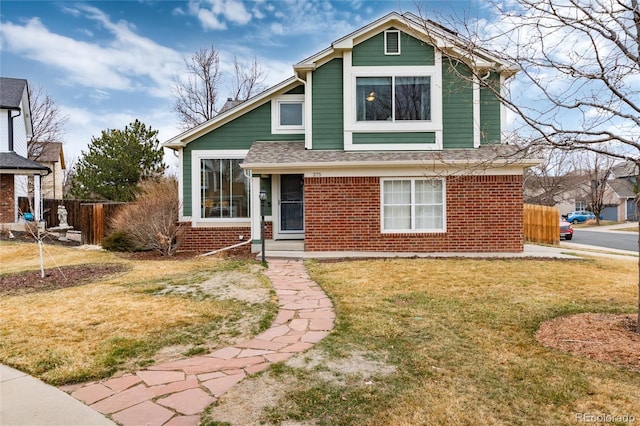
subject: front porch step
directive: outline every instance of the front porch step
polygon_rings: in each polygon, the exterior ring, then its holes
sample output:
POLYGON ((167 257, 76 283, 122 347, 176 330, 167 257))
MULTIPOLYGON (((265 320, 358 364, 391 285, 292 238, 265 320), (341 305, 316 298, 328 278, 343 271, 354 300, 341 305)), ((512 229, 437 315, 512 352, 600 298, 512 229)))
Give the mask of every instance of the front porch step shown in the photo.
POLYGON ((266 252, 275 251, 304 251, 304 240, 265 240, 266 252))

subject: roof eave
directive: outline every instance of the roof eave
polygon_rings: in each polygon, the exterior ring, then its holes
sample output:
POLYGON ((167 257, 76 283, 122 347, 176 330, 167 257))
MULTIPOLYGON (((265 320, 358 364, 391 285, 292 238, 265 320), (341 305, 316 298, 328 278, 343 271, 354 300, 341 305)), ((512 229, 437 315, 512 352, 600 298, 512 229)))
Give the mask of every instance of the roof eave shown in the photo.
POLYGON ((435 159, 431 160, 413 160, 391 161, 363 161, 353 162, 347 161, 325 162, 305 162, 283 163, 241 163, 240 167, 244 169, 255 170, 280 170, 285 169, 298 171, 312 169, 332 169, 346 167, 357 169, 370 168, 377 168, 381 169, 394 168, 406 166, 450 166, 464 168, 471 166, 480 165, 488 167, 498 167, 515 166, 519 168, 527 168, 536 166, 542 163, 543 159, 508 159, 486 160, 442 160, 435 159))
POLYGON ((173 149, 182 149, 190 142, 224 124, 251 110, 256 108, 266 101, 272 96, 282 90, 286 90, 290 86, 300 82, 294 75, 259 94, 224 112, 211 119, 168 140, 162 144, 162 147, 173 149))

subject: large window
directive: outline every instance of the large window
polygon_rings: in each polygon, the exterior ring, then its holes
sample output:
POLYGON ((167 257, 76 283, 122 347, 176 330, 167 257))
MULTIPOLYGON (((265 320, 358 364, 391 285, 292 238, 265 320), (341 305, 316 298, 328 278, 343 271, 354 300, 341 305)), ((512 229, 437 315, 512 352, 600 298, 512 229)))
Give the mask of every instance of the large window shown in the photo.
POLYGON ((444 181, 440 179, 390 179, 382 181, 382 230, 391 232, 414 231, 443 231, 445 224, 444 195, 444 181))
POLYGON ((414 77, 408 76, 396 77, 356 77, 356 121, 431 121, 431 90, 430 77, 426 76, 414 77))
POLYGON ((249 192, 250 188, 249 181, 240 167, 241 159, 200 159, 201 179, 201 191, 200 198, 201 218, 248 218, 250 214, 249 208, 250 202, 249 192))

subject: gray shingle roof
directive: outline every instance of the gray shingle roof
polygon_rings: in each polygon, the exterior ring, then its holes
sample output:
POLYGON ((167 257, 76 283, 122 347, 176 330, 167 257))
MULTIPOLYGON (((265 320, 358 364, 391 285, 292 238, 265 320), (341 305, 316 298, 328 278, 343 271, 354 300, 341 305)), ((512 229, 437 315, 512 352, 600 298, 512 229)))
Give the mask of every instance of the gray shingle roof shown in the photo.
POLYGON ((21 156, 12 151, 10 152, 0 152, 0 170, 11 170, 18 171, 13 174, 28 174, 26 175, 37 174, 46 175, 51 173, 51 169, 36 162, 21 156))
POLYGON ((30 158, 35 161, 42 162, 53 163, 61 161, 62 142, 45 142, 44 143, 40 143, 39 148, 41 148, 39 155, 37 155, 37 158, 34 157, 30 158))
POLYGON ((620 178, 624 177, 637 176, 638 172, 637 167, 634 162, 628 161, 624 161, 626 162, 619 163, 612 167, 612 171, 616 178, 620 178))
POLYGON ((621 178, 608 181, 610 187, 619 197, 626 198, 634 198, 636 194, 635 193, 636 188, 633 182, 628 179, 621 178))
POLYGON ((23 79, 0 77, 0 108, 5 109, 13 109, 21 107, 21 101, 23 93, 27 84, 27 80, 23 79))
POLYGON ((537 160, 529 158, 515 146, 509 145, 493 145, 472 149, 450 149, 438 151, 356 151, 306 150, 303 142, 254 142, 251 147, 243 163, 243 168, 265 168, 290 165, 309 165, 322 166, 343 165, 348 166, 356 163, 373 165, 394 164, 445 164, 507 162, 526 166, 538 164, 537 160))

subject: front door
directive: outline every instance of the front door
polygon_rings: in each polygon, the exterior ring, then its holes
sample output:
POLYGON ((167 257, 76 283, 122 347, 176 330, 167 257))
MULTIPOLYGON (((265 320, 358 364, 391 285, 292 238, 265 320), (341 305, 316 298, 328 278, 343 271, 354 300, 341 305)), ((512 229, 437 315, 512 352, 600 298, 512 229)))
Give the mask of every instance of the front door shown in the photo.
POLYGON ((303 190, 304 176, 299 173, 294 175, 280 175, 280 214, 279 229, 281 234, 290 234, 290 238, 297 238, 301 237, 304 230, 304 192, 303 190))

